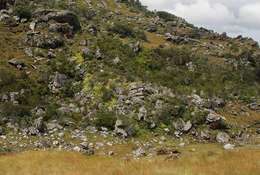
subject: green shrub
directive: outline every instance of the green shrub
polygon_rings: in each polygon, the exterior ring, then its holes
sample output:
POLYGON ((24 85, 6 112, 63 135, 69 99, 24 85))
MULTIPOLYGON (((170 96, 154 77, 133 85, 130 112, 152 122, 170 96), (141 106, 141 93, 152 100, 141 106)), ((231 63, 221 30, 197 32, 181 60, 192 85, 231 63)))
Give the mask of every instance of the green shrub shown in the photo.
POLYGON ((170 21, 174 21, 178 18, 176 16, 170 13, 163 11, 158 11, 156 14, 161 18, 165 20, 166 22, 170 21))
POLYGON ((0 91, 6 86, 11 85, 16 83, 16 75, 12 72, 10 70, 4 69, 0 69, 0 91))
POLYGON ((139 39, 146 41, 147 39, 145 33, 143 31, 136 29, 133 28, 135 27, 131 27, 133 26, 127 23, 121 22, 117 22, 108 30, 112 32, 121 35, 119 36, 123 38, 127 37, 139 39))
POLYGON ((14 120, 17 121, 21 119, 26 116, 30 116, 31 114, 30 107, 26 105, 15 105, 11 103, 4 103, 0 105, 0 107, 2 111, 2 115, 9 118, 14 120))
POLYGON ((170 47, 172 48, 159 49, 155 49, 155 52, 163 59, 169 59, 167 60, 175 65, 179 66, 183 66, 187 63, 191 61, 191 53, 189 52, 189 48, 174 48, 170 47))
POLYGON ((31 2, 27 0, 23 1, 19 0, 21 1, 18 1, 15 3, 14 12, 18 17, 27 19, 27 20, 31 19, 32 15, 32 7, 29 5, 30 3, 31 2))
POLYGON ((129 24, 116 22, 110 29, 111 32, 115 33, 120 35, 120 37, 135 37, 135 33, 134 30, 129 24))
POLYGON ((95 117, 94 124, 97 128, 105 127, 111 130, 113 130, 117 119, 116 114, 113 112, 106 111, 104 110, 100 110, 102 111, 98 111, 95 117))

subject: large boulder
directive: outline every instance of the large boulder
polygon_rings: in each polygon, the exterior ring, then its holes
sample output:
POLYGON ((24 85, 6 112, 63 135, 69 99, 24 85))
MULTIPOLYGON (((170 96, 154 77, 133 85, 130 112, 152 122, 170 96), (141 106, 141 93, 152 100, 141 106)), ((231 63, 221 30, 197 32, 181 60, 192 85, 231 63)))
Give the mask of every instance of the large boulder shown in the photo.
POLYGON ((72 26, 74 31, 77 31, 81 29, 80 21, 79 20, 76 14, 70 11, 66 10, 51 10, 43 9, 39 9, 35 11, 33 15, 34 17, 39 19, 39 21, 43 21, 47 22, 51 20, 53 20, 59 23, 67 23, 71 26, 72 26))

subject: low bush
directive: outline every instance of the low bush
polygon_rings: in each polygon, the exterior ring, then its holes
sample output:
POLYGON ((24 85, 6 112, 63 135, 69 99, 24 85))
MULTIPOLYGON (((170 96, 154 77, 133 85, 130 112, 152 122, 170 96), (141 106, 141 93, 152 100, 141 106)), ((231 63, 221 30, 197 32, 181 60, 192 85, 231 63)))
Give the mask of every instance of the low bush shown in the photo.
POLYGON ((100 129, 102 127, 109 128, 107 129, 113 130, 117 119, 116 114, 113 112, 106 111, 104 110, 100 110, 102 111, 98 111, 95 117, 94 124, 96 127, 100 129))
POLYGON ((121 22, 116 22, 109 30, 109 31, 120 35, 120 37, 124 38, 127 37, 139 39, 146 41, 147 39, 145 33, 143 31, 136 29, 131 25, 127 23, 121 22))
POLYGON ((14 8, 14 12, 17 16, 21 18, 21 19, 24 18, 28 20, 31 19, 32 15, 32 7, 30 5, 30 1, 26 0, 24 1, 20 0, 16 2, 14 8))

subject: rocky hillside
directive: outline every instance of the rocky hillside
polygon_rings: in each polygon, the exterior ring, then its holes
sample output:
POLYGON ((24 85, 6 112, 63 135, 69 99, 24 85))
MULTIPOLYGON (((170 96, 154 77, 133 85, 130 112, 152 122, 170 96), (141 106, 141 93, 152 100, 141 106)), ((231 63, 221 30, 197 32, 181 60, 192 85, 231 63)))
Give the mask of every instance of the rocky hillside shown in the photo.
MULTIPOLYGON (((233 38, 228 37, 226 33, 220 34, 204 28, 199 28, 174 15, 162 11, 155 12, 149 11, 137 1, 131 0, 68 0, 64 1, 56 0, 0 0, 0 138, 0 151, 52 147, 85 152, 92 154, 94 149, 110 145, 121 144, 132 140, 128 138, 140 139, 147 145, 187 139, 187 142, 219 142, 231 146, 243 144, 259 144, 260 124, 260 50, 257 42, 251 39, 240 36, 233 38), (103 143, 98 142, 102 137, 103 143)), ((145 151, 140 148, 134 153, 141 156, 145 151)))

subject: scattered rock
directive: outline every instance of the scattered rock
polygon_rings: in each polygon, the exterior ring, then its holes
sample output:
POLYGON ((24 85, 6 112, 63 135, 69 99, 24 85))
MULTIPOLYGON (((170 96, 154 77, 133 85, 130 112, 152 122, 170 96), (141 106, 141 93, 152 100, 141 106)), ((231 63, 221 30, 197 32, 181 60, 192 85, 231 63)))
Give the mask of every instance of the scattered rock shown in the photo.
POLYGON ((139 41, 135 43, 132 43, 129 45, 131 49, 132 47, 132 51, 133 49, 134 53, 137 53, 141 51, 141 43, 139 41))
POLYGON ((108 154, 108 156, 113 156, 115 153, 113 151, 109 151, 108 154))
POLYGON ((191 130, 192 126, 192 125, 191 121, 187 121, 189 122, 186 122, 183 128, 184 133, 185 132, 189 132, 191 130))
POLYGON ((260 111, 260 101, 256 102, 255 102, 248 105, 249 108, 254 111, 260 111))
POLYGON ((227 133, 223 132, 219 132, 216 137, 217 142, 222 143, 228 143, 230 141, 230 137, 227 133))
POLYGON ((164 159, 166 160, 172 160, 180 158, 181 152, 178 151, 178 150, 175 150, 171 151, 169 155, 164 159))
POLYGON ((139 121, 142 121, 146 120, 147 112, 146 108, 144 106, 139 109, 138 118, 139 121))
POLYGON ((226 150, 233 150, 235 147, 235 145, 231 144, 225 144, 223 148, 226 150))
POLYGON ((100 49, 97 49, 95 55, 96 59, 102 59, 103 57, 101 52, 100 49))
POLYGON ((210 140, 210 134, 208 130, 204 130, 200 132, 200 135, 201 139, 206 140, 210 140))
POLYGON ((226 104, 224 100, 220 98, 214 98, 210 100, 210 108, 212 109, 223 108, 225 105, 226 104))
POLYGON ((52 81, 50 82, 49 87, 54 93, 59 91, 60 88, 63 88, 66 83, 68 79, 66 75, 58 73, 57 71, 54 76, 52 81))
POLYGON ((225 122, 225 118, 222 116, 212 111, 209 111, 211 112, 207 115, 206 119, 206 123, 209 124, 211 129, 226 129, 227 127, 227 126, 225 122))
POLYGON ((25 67, 25 63, 22 61, 15 58, 10 60, 9 59, 8 63, 13 66, 14 66, 18 69, 21 70, 25 67))
POLYGON ((139 148, 133 151, 133 154, 134 158, 138 158, 146 156, 146 153, 144 149, 140 147, 139 148))
POLYGON ((90 49, 86 47, 82 49, 82 57, 85 59, 89 57, 90 55, 90 49))
POLYGON ((199 43, 199 40, 193 39, 188 37, 174 36, 169 33, 166 33, 165 36, 167 41, 169 41, 173 43, 180 44, 190 44, 199 43))
POLYGON ((127 138, 128 136, 128 134, 126 130, 125 131, 126 126, 124 125, 122 120, 119 119, 116 121, 115 128, 114 132, 118 135, 123 136, 121 137, 127 138))
POLYGON ((64 45, 64 41, 63 38, 58 35, 52 34, 42 34, 35 32, 28 32, 27 35, 25 39, 25 43, 32 47, 36 47, 48 49, 55 49, 63 46, 64 45))
POLYGON ((184 122, 182 119, 180 119, 175 122, 173 122, 173 127, 174 125, 175 130, 180 132, 180 136, 181 134, 182 133, 187 133, 191 130, 192 126, 192 125, 191 121, 184 122))
POLYGON ((155 24, 150 24, 147 28, 148 33, 149 32, 153 32, 152 33, 157 31, 157 25, 155 24))

